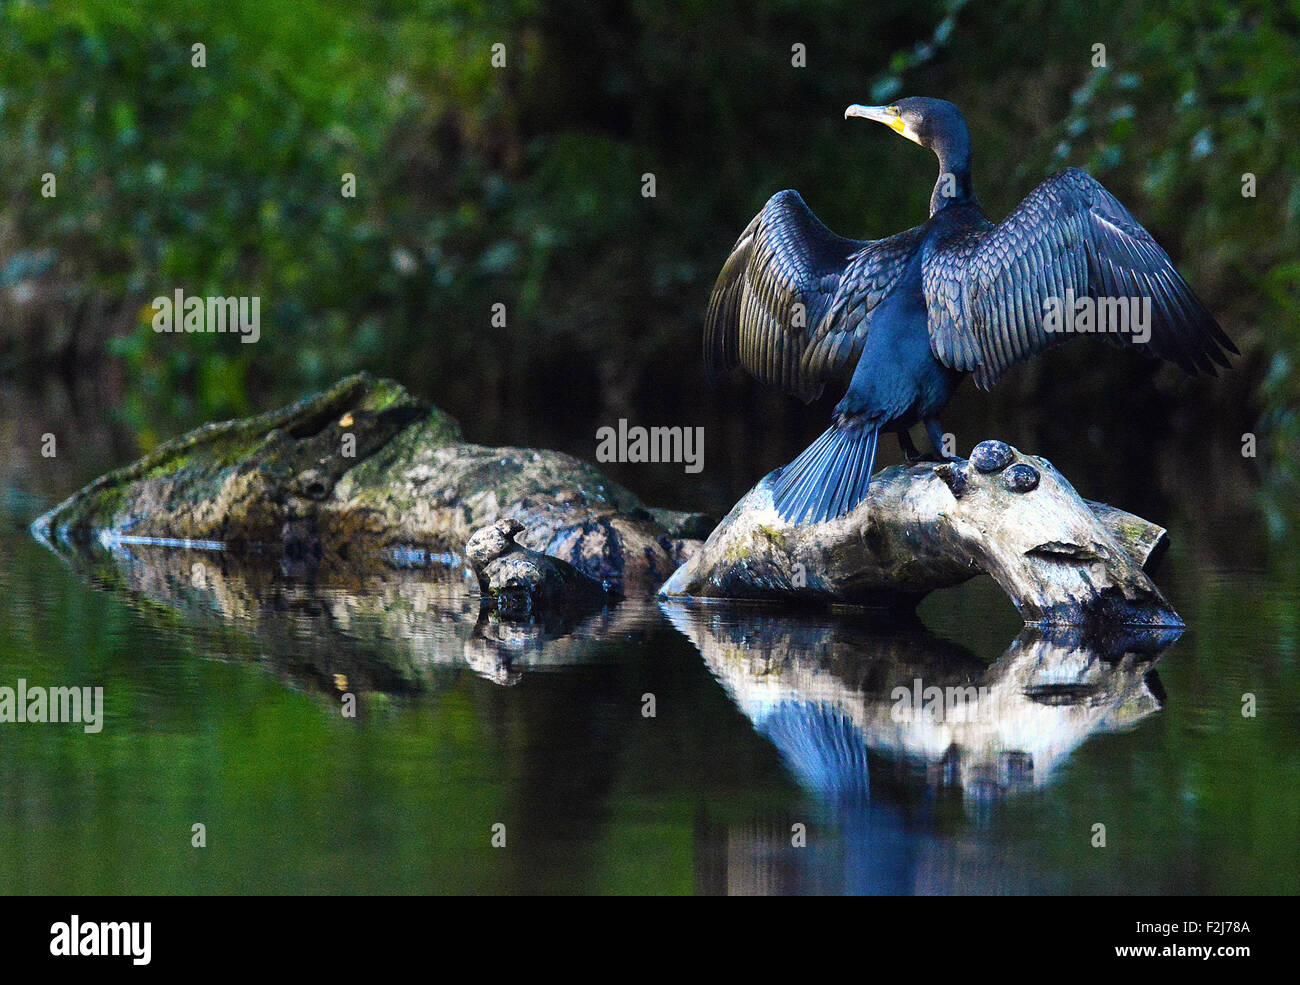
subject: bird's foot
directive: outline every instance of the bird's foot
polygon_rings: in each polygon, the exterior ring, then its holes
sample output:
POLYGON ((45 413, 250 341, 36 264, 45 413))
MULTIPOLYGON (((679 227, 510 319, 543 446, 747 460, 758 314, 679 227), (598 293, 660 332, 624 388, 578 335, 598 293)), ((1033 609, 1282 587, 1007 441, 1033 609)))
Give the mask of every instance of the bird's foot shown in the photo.
POLYGON ((913 465, 928 463, 941 463, 953 460, 935 451, 926 452, 922 452, 914 448, 910 450, 904 449, 903 453, 906 464, 913 465))
POLYGON ((910 466, 925 463, 940 463, 952 460, 936 448, 932 451, 923 453, 918 450, 905 430, 898 433, 899 444, 906 463, 910 466))
POLYGON ((925 457, 917 448, 913 442, 909 433, 906 429, 900 429, 897 433, 898 442, 906 463, 910 466, 924 461, 925 457))

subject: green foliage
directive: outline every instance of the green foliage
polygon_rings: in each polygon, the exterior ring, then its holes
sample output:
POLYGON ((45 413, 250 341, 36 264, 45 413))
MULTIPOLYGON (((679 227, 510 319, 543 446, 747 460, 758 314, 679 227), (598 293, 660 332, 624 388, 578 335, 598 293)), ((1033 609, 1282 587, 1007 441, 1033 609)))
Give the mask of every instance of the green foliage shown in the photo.
POLYGON ((201 416, 246 412, 268 380, 281 392, 300 392, 360 365, 397 364, 416 335, 433 284, 452 292, 470 290, 478 257, 489 249, 481 167, 458 158, 431 161, 421 145, 432 123, 455 102, 482 102, 486 72, 445 73, 441 66, 463 64, 488 35, 464 31, 455 4, 405 4, 402 19, 357 15, 345 2, 212 5, 181 0, 147 5, 51 1, 7 4, 0 50, 5 195, 23 241, 53 245, 72 268, 76 293, 108 295, 126 305, 128 334, 109 340, 110 352, 126 361, 145 411, 201 416), (246 347, 230 337, 187 335, 182 346, 152 335, 149 301, 180 287, 190 294, 261 296, 266 344, 246 347), (48 170, 60 181, 56 199, 41 199, 35 178, 48 170), (342 196, 343 174, 356 174, 356 198, 342 196), (192 44, 204 44, 205 67, 195 66, 192 44))
MULTIPOLYGON (((396 377, 462 418, 482 440, 535 438, 524 422, 665 402, 698 407, 698 324, 718 264, 746 220, 779 188, 796 187, 830 225, 852 236, 881 236, 924 217, 933 164, 917 151, 841 119, 843 105, 904 91, 953 97, 967 111, 976 139, 976 183, 991 214, 1007 212, 1042 177, 1068 163, 1089 168, 1155 231, 1247 354, 1220 399, 1259 417, 1275 480, 1294 483, 1300 389, 1293 354, 1300 339, 1296 214, 1300 207, 1296 38, 1293 13, 1276 5, 1231 6, 1212 0, 1137 6, 1114 0, 1084 7, 1033 0, 793 4, 475 3, 446 0, 238 0, 224 5, 182 0, 10 0, 0 7, 0 293, 17 283, 55 282, 47 302, 73 330, 127 369, 123 411, 147 442, 200 420, 272 406, 359 368, 396 377), (261 296, 263 340, 247 346, 228 336, 155 337, 147 321, 150 299, 180 287, 188 293, 261 296), (58 198, 40 197, 39 175, 57 174, 58 198), (1257 198, 1241 197, 1244 173, 1257 176, 1257 198), (807 68, 791 66, 793 44, 806 45, 807 68), (504 331, 490 324, 496 303, 509 311, 504 331), (656 175, 657 196, 641 197, 644 173, 656 175), (356 175, 356 198, 342 196, 343 174, 356 175), (206 45, 206 68, 192 65, 193 44, 206 45), (505 44, 506 66, 492 66, 494 44, 505 44), (1096 43, 1106 44, 1106 66, 1092 64, 1096 43)), ((1107 387, 1086 353, 1064 363, 1085 390, 1107 387)), ((0 355, 11 367, 32 354, 0 331, 0 355)), ((995 399, 1017 404, 1031 385, 1011 380, 995 399)))
MULTIPOLYGON (((1053 141, 1052 166, 1081 165, 1115 189, 1179 260, 1184 273, 1208 301, 1248 358, 1242 365, 1258 384, 1256 395, 1267 479, 1265 509, 1274 525, 1295 521, 1294 504, 1300 497, 1300 380, 1294 356, 1300 346, 1300 237, 1300 145, 1292 138, 1300 129, 1300 63, 1294 10, 1269 4, 1232 5, 1209 1, 1175 5, 1112 5, 1096 40, 1107 44, 1107 63, 1092 69, 1072 94, 1069 116, 1042 136, 1053 141)), ((1016 178, 1031 178, 1033 171, 1022 165, 1016 178)))

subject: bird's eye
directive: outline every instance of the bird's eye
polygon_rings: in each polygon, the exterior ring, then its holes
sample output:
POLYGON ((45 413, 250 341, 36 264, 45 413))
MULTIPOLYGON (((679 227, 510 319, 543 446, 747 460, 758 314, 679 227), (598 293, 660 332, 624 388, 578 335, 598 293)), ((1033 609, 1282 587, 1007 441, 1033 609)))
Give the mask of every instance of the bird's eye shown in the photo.
POLYGON ((900 116, 900 110, 898 106, 892 106, 887 109, 888 113, 894 116, 900 116))

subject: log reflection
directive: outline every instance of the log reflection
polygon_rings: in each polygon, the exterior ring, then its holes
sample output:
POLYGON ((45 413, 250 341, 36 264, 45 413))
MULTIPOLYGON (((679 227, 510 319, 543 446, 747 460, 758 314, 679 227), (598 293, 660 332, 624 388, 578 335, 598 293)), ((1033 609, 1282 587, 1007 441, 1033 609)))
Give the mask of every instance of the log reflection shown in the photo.
POLYGON ((1131 727, 1161 707, 1161 690, 1153 668, 1161 653, 1178 637, 1178 630, 1121 630, 1100 634, 1073 627, 1025 627, 998 660, 988 666, 964 648, 915 627, 898 629, 844 617, 761 613, 663 603, 668 618, 697 646, 710 670, 758 730, 772 741, 800 783, 829 802, 869 797, 869 754, 912 769, 933 785, 957 785, 969 794, 1002 793, 1040 785, 1091 735, 1131 727))
POLYGON ((771 742, 794 778, 809 794, 809 806, 737 825, 701 815, 696 828, 697 887, 701 892, 735 894, 810 893, 913 894, 936 893, 1033 893, 1047 891, 1034 859, 988 844, 982 834, 1002 800, 1049 784, 1075 751, 1093 735, 1132 728, 1159 709, 1165 699, 1154 665, 1179 632, 1140 630, 1090 634, 1078 628, 1027 626, 991 665, 966 649, 915 627, 901 628, 847 615, 772 614, 743 609, 664 602, 666 616, 697 646, 708 668, 758 733, 771 742))

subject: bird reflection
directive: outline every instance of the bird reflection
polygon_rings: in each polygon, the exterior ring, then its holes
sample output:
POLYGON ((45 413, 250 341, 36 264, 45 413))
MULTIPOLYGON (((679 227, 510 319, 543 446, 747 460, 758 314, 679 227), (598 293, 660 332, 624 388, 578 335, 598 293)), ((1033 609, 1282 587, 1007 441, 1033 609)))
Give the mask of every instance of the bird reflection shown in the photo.
POLYGON ((966 649, 913 626, 900 629, 853 617, 761 613, 664 601, 666 617, 697 646, 708 668, 759 734, 772 743, 792 776, 806 790, 832 836, 809 837, 810 849, 792 854, 779 849, 790 838, 785 829, 701 831, 705 892, 810 891, 873 893, 1024 891, 1026 872, 998 871, 1004 860, 963 858, 960 839, 937 837, 936 830, 949 825, 953 802, 977 833, 1000 799, 1049 784, 1075 750, 1092 735, 1132 728, 1160 708, 1164 698, 1154 665, 1179 634, 1177 630, 1124 629, 1096 633, 1073 627, 1025 627, 998 660, 989 665, 966 649), (776 871, 765 871, 761 858, 781 859, 776 871))
POLYGON ((987 666, 967 650, 918 628, 892 629, 844 618, 745 613, 741 619, 718 608, 696 608, 665 602, 667 618, 697 646, 710 670, 757 729, 771 740, 802 785, 829 802, 868 796, 867 753, 915 768, 930 784, 959 786, 970 796, 1004 793, 1043 784, 1089 735, 1129 728, 1158 709, 1162 699, 1153 664, 1179 631, 1132 629, 1091 634, 1078 627, 1025 627, 997 662, 987 666))

